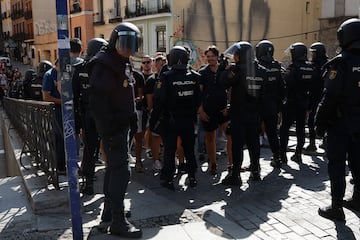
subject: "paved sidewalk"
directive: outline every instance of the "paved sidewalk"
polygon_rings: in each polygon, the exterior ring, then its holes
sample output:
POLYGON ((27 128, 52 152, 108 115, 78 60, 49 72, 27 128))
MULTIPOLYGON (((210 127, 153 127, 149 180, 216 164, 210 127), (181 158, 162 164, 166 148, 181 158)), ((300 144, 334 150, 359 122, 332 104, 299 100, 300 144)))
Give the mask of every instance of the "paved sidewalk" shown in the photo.
MULTIPOLYGON (((151 170, 152 160, 144 159, 145 173, 135 173, 132 169, 132 178, 126 197, 126 208, 131 209, 132 213, 131 221, 137 226, 142 228, 144 233, 143 239, 190 239, 194 240, 205 239, 329 239, 360 239, 359 224, 360 213, 355 213, 345 209, 346 224, 332 222, 317 215, 317 208, 330 203, 329 186, 326 163, 322 157, 304 155, 303 164, 299 165, 291 161, 280 170, 274 170, 269 164, 270 153, 268 148, 263 148, 261 163, 263 180, 259 182, 248 181, 249 172, 240 173, 244 182, 242 187, 225 187, 218 183, 226 174, 226 155, 220 155, 218 159, 220 173, 214 177, 207 172, 207 163, 202 164, 197 175, 199 182, 197 189, 186 188, 186 174, 177 178, 177 188, 175 192, 162 188, 159 183, 158 174, 151 170)), ((70 213, 44 213, 35 215, 29 209, 27 202, 21 202, 14 208, 18 210, 16 215, 3 203, 14 204, 11 193, 17 192, 19 198, 24 197, 18 180, 11 179, 7 182, 15 182, 13 187, 0 183, 1 197, 1 214, 2 231, 0 235, 0 239, 72 239, 70 213), (3 193, 3 188, 19 190, 3 193)), ((83 196, 83 221, 84 239, 95 240, 100 239, 122 239, 115 236, 99 233, 95 227, 99 222, 103 202, 102 187, 102 181, 104 170, 103 166, 97 168, 96 194, 92 196, 83 196)), ((352 191, 352 186, 348 182, 347 197, 352 191)), ((250 163, 246 151, 244 165, 250 163)))
MULTIPOLYGON (((318 216, 317 211, 319 207, 330 204, 330 192, 326 161, 320 149, 318 156, 304 155, 302 165, 291 161, 280 169, 273 169, 270 165, 270 149, 266 147, 261 149, 261 173, 263 180, 259 182, 249 181, 249 172, 241 173, 243 187, 227 187, 219 184, 226 174, 226 154, 218 155, 219 174, 213 177, 207 172, 208 164, 204 163, 199 166, 197 177, 199 183, 196 189, 186 187, 186 175, 178 176, 176 180, 177 191, 171 191, 160 187, 158 173, 152 171, 152 160, 146 158, 143 162, 146 169, 145 173, 137 173, 132 169, 131 181, 126 198, 126 208, 131 209, 132 213, 131 222, 143 229, 144 234, 143 239, 154 239, 165 240, 186 239, 198 240, 207 239, 312 239, 338 239, 347 240, 360 239, 360 213, 345 209, 346 223, 333 222, 318 216)), ((33 214, 20 177, 0 178, 0 240, 25 239, 47 239, 72 239, 70 212, 58 211, 33 214)), ((102 183, 104 172, 104 166, 99 166, 96 173, 97 178, 94 196, 82 196, 83 206, 82 219, 83 223, 84 239, 94 240, 103 239, 121 239, 121 238, 97 232, 96 227, 100 220, 100 216, 103 205, 102 183)), ((36 189, 32 189, 38 197, 32 200, 34 206, 42 206, 44 199, 38 196, 45 196, 47 203, 57 203, 67 197, 66 178, 62 177, 64 189, 56 194, 42 194, 45 190, 40 188, 41 184, 35 185, 36 189)), ((353 186, 349 183, 350 175, 347 179, 346 198, 351 196, 353 186)), ((295 145, 295 140, 292 136, 289 142, 290 150, 288 154, 289 160, 295 145)), ((244 166, 249 165, 249 157, 245 150, 244 166)), ((38 178, 40 177, 28 172, 25 178, 38 178)), ((0 153, 0 167, 2 159, 0 153)))

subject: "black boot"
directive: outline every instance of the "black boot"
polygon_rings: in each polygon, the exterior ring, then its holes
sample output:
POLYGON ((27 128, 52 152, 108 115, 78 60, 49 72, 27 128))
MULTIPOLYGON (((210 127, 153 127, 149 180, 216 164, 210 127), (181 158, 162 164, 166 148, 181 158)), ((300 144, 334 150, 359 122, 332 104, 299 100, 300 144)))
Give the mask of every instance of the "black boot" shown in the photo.
POLYGON ((242 186, 242 181, 239 174, 233 171, 230 175, 230 173, 222 180, 221 184, 229 186, 242 186))
POLYGON ((97 227, 98 231, 103 232, 101 233, 106 233, 111 223, 112 217, 111 208, 111 204, 110 199, 106 198, 105 198, 104 202, 104 206, 101 217, 101 221, 99 225, 97 227))
POLYGON ((323 217, 332 220, 345 221, 345 217, 341 202, 342 201, 333 201, 331 205, 326 207, 320 208, 318 210, 318 214, 323 217))
POLYGON ((280 168, 281 166, 281 159, 279 154, 274 154, 271 160, 270 165, 275 168, 280 168))
POLYGON ((81 193, 88 195, 93 195, 94 193, 93 181, 93 177, 86 177, 85 179, 85 183, 82 188, 81 191, 81 193))
POLYGON ((261 181, 260 171, 252 171, 250 174, 250 179, 254 181, 261 181))
POLYGON ((228 166, 227 168, 229 176, 230 175, 231 175, 233 171, 233 167, 232 166, 228 166))
POLYGON ((359 211, 360 213, 360 191, 356 191, 356 189, 353 194, 352 198, 349 199, 344 201, 343 204, 344 207, 350 209, 350 210, 359 211))
POLYGON ((120 236, 128 238, 141 238, 142 236, 142 230, 138 229, 127 220, 124 214, 124 210, 112 210, 112 221, 110 227, 110 232, 111 234, 120 236))
POLYGON ((195 174, 194 173, 190 173, 188 178, 189 182, 189 186, 192 188, 195 188, 197 185, 197 181, 195 177, 195 174))
POLYGON ((287 164, 288 160, 287 157, 286 152, 282 152, 280 155, 280 159, 282 164, 287 164))
POLYGON ((315 142, 310 141, 310 143, 305 149, 305 151, 310 153, 315 152, 316 152, 317 148, 315 144, 315 142))
POLYGON ((295 153, 291 158, 291 160, 295 162, 300 164, 301 162, 302 164, 302 158, 301 153, 297 152, 295 152, 295 153))

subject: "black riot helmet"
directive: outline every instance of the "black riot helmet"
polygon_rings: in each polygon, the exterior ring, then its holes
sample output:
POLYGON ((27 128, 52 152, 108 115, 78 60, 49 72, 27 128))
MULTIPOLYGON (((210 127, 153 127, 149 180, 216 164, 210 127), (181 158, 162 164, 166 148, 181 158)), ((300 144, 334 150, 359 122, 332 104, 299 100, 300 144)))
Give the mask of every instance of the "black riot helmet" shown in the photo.
POLYGON ((249 63, 253 61, 254 59, 254 55, 252 45, 248 42, 244 41, 240 41, 240 42, 235 43, 227 49, 225 50, 224 55, 227 57, 232 58, 236 55, 239 56, 239 62, 237 63, 249 63))
POLYGON ((357 42, 356 46, 350 46, 356 48, 360 48, 360 19, 356 18, 352 18, 343 22, 340 26, 337 31, 337 37, 339 42, 339 46, 343 49, 347 48, 352 44, 356 42, 357 42))
POLYGON ((304 43, 298 42, 296 43, 295 43, 290 46, 290 50, 292 61, 307 61, 307 48, 304 43))
POLYGON ((316 60, 321 60, 326 59, 328 58, 326 54, 326 49, 324 44, 320 42, 316 42, 312 44, 309 49, 310 52, 314 52, 315 54, 313 61, 316 60))
POLYGON ((262 40, 257 44, 255 49, 256 53, 256 58, 260 61, 270 62, 274 60, 273 57, 274 51, 274 47, 271 41, 266 40, 262 40))
POLYGON ((173 69, 181 70, 185 70, 187 68, 188 60, 189 60, 187 51, 184 47, 180 46, 174 46, 170 51, 168 57, 168 65, 173 69))
POLYGON ((46 60, 42 60, 39 64, 38 67, 38 76, 41 77, 46 73, 44 72, 46 72, 53 67, 52 63, 50 61, 46 60))
POLYGON ((96 53, 100 51, 101 49, 106 47, 107 45, 108 47, 108 42, 105 40, 101 38, 92 38, 87 44, 87 51, 86 58, 84 59, 88 60, 92 58, 92 57, 96 55, 96 53))
POLYGON ((137 55, 139 48, 142 44, 142 40, 140 31, 137 26, 129 22, 122 22, 115 27, 112 32, 109 41, 109 45, 108 47, 110 51, 115 51, 115 50, 119 52, 127 57, 131 55, 137 55))
POLYGON ((29 82, 33 81, 36 77, 36 75, 37 75, 35 70, 33 69, 30 69, 26 70, 24 78, 24 81, 29 81, 29 82))

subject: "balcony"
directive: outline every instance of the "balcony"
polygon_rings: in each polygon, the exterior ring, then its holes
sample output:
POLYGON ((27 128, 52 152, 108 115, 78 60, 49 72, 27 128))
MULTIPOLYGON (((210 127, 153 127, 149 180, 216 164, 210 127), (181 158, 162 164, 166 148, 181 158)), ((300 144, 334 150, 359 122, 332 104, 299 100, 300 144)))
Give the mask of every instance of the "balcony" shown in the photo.
POLYGON ((120 11, 116 11, 116 9, 110 9, 108 10, 109 14, 109 23, 123 22, 122 21, 122 17, 120 15, 120 11))
POLYGON ((142 0, 140 4, 135 3, 129 4, 125 6, 125 18, 130 18, 142 16, 146 15, 150 15, 162 13, 169 13, 171 12, 170 5, 170 0, 162 1, 162 4, 158 4, 158 1, 148 0, 147 1, 143 1, 142 0))
POLYGON ((11 15, 11 19, 14 20, 24 17, 24 11, 22 10, 15 10, 11 15))
POLYGON ((93 18, 93 24, 96 25, 103 25, 105 24, 103 14, 99 13, 94 13, 93 18))
POLYGON ((24 13, 24 17, 27 21, 27 19, 31 19, 32 17, 32 11, 31 10, 29 11, 25 11, 24 13))
POLYGON ((70 10, 70 14, 80 13, 82 10, 79 2, 77 2, 72 5, 72 9, 70 10))
POLYGON ((25 39, 29 39, 29 34, 25 33, 15 33, 17 34, 13 34, 12 38, 16 41, 24 41, 25 39))

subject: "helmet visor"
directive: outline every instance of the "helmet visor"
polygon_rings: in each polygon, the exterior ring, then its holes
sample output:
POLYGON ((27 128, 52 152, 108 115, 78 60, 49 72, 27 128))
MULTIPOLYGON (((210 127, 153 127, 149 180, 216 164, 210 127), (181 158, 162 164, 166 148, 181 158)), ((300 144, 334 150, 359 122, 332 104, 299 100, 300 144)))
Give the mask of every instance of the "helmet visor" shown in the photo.
POLYGON ((234 54, 239 50, 239 45, 236 43, 234 43, 234 44, 224 51, 224 53, 223 53, 225 57, 226 57, 233 61, 234 54))
POLYGON ((142 44, 142 40, 140 35, 136 32, 132 31, 119 31, 118 34, 118 38, 116 44, 116 49, 122 51, 126 51, 130 53, 130 55, 136 56, 139 55, 139 52, 138 52, 142 44))

